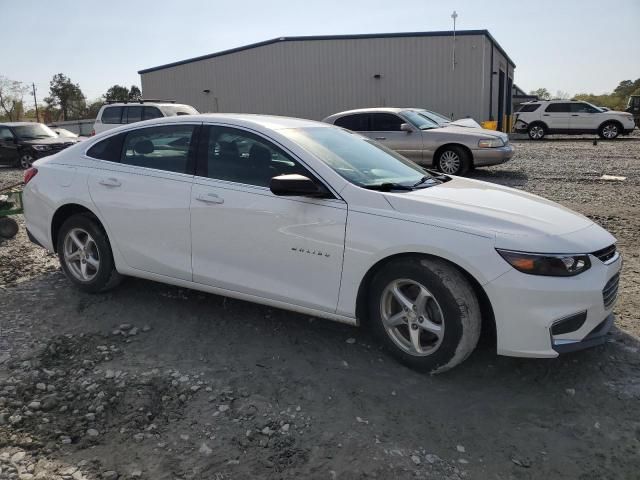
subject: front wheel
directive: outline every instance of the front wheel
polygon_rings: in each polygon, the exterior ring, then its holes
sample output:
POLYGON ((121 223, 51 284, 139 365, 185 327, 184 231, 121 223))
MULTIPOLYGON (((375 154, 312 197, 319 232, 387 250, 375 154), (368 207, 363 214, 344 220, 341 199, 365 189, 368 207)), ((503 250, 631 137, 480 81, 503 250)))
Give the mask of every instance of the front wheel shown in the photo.
POLYGON ((452 265, 442 260, 416 257, 394 262, 383 268, 373 279, 369 299, 369 309, 371 326, 375 334, 393 355, 406 365, 417 370, 433 373, 439 373, 450 369, 464 361, 475 348, 480 334, 481 318, 479 304, 472 287, 463 275, 452 265))
POLYGON ((437 166, 440 171, 446 174, 453 175, 464 175, 470 169, 470 161, 468 153, 462 148, 455 146, 448 146, 439 152, 437 158, 437 166))
POLYGON ((7 239, 11 239, 18 233, 19 229, 18 223, 14 219, 7 217, 0 217, 0 237, 7 239))
POLYGON ((121 275, 116 271, 110 245, 106 233, 94 217, 84 214, 79 214, 71 217, 64 222, 58 233, 57 246, 57 251, 60 263, 65 274, 71 282, 84 291, 95 293, 106 291, 116 286, 122 279, 121 275))
POLYGON ((28 153, 24 153, 20 155, 19 160, 19 166, 23 169, 27 170, 25 169, 31 168, 31 167, 33 163, 36 159, 35 158, 32 154, 28 153))
POLYGON ((620 129, 618 124, 614 122, 607 122, 600 127, 598 133, 601 138, 606 139, 615 139, 620 133, 620 129))

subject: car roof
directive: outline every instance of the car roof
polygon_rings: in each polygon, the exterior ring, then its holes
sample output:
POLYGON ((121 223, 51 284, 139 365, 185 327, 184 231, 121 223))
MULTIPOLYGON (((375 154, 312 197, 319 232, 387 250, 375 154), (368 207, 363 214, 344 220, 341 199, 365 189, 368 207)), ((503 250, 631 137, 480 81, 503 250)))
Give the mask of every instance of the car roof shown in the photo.
POLYGON ((128 102, 115 102, 104 104, 103 107, 116 106, 143 106, 147 105, 158 106, 189 106, 191 105, 169 102, 156 102, 146 101, 142 102, 134 101, 128 102))
POLYGON ((400 108, 398 107, 371 107, 367 108, 354 109, 340 112, 330 115, 333 116, 350 114, 363 113, 398 113, 402 111, 409 110, 422 110, 421 108, 409 107, 400 108))

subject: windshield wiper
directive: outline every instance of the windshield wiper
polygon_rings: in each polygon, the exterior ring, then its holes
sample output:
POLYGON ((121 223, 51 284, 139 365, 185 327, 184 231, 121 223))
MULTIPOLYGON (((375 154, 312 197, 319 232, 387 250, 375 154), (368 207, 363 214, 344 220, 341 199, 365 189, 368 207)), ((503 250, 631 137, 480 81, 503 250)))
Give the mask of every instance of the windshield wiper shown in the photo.
POLYGON ((364 185, 363 188, 380 191, 387 192, 394 190, 410 191, 414 189, 410 186, 395 183, 385 182, 385 183, 369 185, 364 185))
POLYGON ((414 188, 415 188, 427 182, 431 181, 435 183, 437 180, 437 179, 431 176, 423 176, 420 180, 413 185, 411 186, 414 188))

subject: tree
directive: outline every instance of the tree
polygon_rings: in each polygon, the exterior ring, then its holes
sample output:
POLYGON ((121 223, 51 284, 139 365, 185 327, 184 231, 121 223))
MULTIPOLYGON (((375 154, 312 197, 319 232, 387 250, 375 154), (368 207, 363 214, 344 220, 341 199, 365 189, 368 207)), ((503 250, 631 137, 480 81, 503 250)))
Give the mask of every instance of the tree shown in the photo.
POLYGON ((68 120, 74 117, 79 118, 83 115, 86 108, 86 99, 78 84, 72 83, 71 79, 66 77, 63 73, 55 74, 50 83, 50 96, 43 99, 47 104, 47 110, 57 116, 55 113, 61 114, 63 120, 68 120))
POLYGON ((554 97, 555 100, 567 100, 571 98, 571 96, 568 92, 560 90, 559 89, 554 97))
POLYGON ((117 101, 121 102, 134 100, 138 100, 142 98, 142 94, 138 86, 132 85, 130 89, 127 89, 127 87, 115 84, 108 89, 104 96, 106 100, 111 101, 117 101))
POLYGON ((28 91, 28 86, 21 82, 9 79, 3 76, 0 76, 0 116, 5 118, 8 121, 15 121, 20 120, 24 110, 23 97, 28 91))
POLYGON ((549 100, 551 99, 551 95, 549 91, 545 88, 539 88, 536 90, 529 91, 530 95, 534 95, 538 97, 538 99, 543 100, 549 100))

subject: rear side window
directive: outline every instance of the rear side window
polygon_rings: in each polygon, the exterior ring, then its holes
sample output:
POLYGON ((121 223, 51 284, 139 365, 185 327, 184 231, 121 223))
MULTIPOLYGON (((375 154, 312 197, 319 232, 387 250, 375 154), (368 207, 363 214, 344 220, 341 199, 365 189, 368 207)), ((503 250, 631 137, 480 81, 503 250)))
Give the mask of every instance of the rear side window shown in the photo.
POLYGON ((143 107, 139 106, 130 106, 125 108, 127 116, 126 120, 122 123, 133 123, 138 122, 142 120, 142 111, 143 107))
POLYGON ((553 104, 549 104, 545 110, 545 112, 550 112, 561 113, 570 112, 571 110, 571 104, 569 103, 551 103, 553 104))
POLYGON ((93 145, 87 152, 88 156, 96 159, 119 162, 121 156, 124 134, 117 134, 119 135, 112 136, 93 145))
POLYGON ((116 107, 115 105, 111 107, 106 107, 102 114, 102 123, 107 124, 118 124, 122 123, 121 121, 123 108, 120 106, 116 107))
POLYGON ((533 112, 537 110, 540 106, 542 104, 525 104, 521 105, 517 112, 518 113, 523 112, 521 113, 533 112))
POLYGON ((192 169, 189 165, 189 159, 195 125, 170 125, 138 129, 127 133, 122 151, 121 163, 134 166, 149 168, 179 173, 187 173, 192 169))
POLYGON ((401 126, 404 122, 401 118, 394 114, 386 113, 373 113, 371 116, 371 131, 401 131, 401 126))
POLYGON ((146 120, 158 118, 163 117, 162 113, 160 111, 157 107, 149 107, 145 106, 144 108, 143 119, 146 120))
POLYGON ((334 121, 334 125, 350 130, 360 132, 365 131, 369 131, 369 114, 354 114, 352 115, 347 115, 339 118, 334 121))

